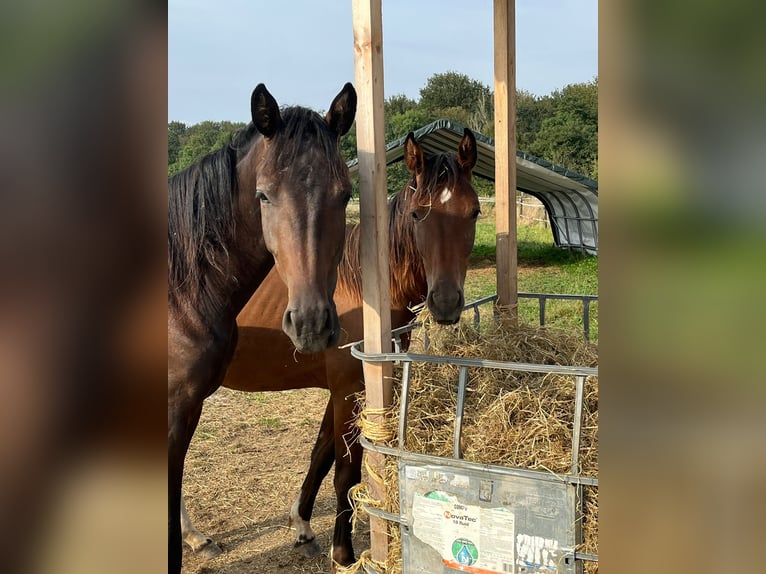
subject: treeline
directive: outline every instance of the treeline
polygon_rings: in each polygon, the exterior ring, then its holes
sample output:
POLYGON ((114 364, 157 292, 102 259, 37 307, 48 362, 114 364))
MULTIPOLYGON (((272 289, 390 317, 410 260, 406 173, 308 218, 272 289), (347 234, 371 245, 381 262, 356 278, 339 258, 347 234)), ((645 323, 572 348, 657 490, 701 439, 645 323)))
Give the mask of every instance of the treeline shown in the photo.
MULTIPOLYGON (((525 91, 517 91, 516 113, 517 117, 517 145, 519 149, 597 180, 598 140, 598 79, 594 78, 591 82, 572 84, 545 96, 536 96, 525 91)), ((446 118, 489 137, 494 135, 493 94, 488 86, 457 72, 446 72, 431 76, 420 91, 420 100, 414 100, 402 95, 395 95, 385 100, 386 142, 401 137, 437 119, 446 118)), ((168 123, 168 176, 181 171, 204 154, 217 149, 227 142, 234 131, 243 127, 246 123, 206 121, 189 126, 177 121, 168 123)), ((356 156, 356 126, 341 140, 342 154, 348 161, 356 156)), ((406 179, 407 175, 402 164, 390 167, 389 189, 397 189, 406 179)), ((487 182, 477 183, 480 193, 493 194, 493 186, 487 182)))

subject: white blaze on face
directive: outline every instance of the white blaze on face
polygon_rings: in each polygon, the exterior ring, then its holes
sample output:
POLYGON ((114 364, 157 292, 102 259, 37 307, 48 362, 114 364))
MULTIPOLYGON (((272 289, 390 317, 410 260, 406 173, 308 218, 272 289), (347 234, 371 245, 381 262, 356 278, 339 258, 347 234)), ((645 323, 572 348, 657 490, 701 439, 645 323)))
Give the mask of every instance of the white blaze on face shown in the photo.
POLYGON ((439 197, 440 198, 440 202, 443 204, 447 203, 450 199, 452 194, 451 190, 447 187, 445 187, 442 191, 439 197))

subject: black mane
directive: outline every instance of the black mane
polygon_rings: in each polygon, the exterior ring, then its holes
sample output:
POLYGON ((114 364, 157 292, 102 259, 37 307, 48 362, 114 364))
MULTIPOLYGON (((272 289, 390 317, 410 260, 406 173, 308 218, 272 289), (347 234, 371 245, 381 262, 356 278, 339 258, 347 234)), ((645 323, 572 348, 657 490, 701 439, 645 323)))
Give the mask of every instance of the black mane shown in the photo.
POLYGON ((234 232, 233 201, 237 192, 237 177, 236 166, 240 149, 253 138, 254 130, 249 126, 234 134, 232 141, 220 149, 204 156, 199 161, 168 179, 168 243, 169 289, 174 292, 193 292, 200 287, 204 270, 210 268, 222 271, 219 255, 226 254, 234 232))

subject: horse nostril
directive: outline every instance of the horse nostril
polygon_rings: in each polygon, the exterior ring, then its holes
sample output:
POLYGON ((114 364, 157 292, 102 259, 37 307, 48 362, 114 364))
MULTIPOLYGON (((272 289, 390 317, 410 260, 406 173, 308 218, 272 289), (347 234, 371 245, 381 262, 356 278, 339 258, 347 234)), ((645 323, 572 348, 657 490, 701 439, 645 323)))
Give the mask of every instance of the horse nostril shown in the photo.
POLYGON ((289 310, 286 310, 284 314, 284 326, 285 330, 294 328, 293 314, 293 311, 289 310))
POLYGON ((337 316, 333 307, 328 307, 325 312, 324 333, 326 333, 328 345, 334 345, 337 341, 339 337, 338 324, 337 316))

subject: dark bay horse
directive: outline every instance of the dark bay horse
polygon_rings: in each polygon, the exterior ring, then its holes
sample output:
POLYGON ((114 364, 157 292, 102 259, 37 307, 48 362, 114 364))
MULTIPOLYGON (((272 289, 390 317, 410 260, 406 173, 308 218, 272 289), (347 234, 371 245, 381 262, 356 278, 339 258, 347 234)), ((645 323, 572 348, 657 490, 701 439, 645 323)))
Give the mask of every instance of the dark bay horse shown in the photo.
MULTIPOLYGON (((351 514, 347 491, 361 480, 361 446, 353 440, 354 394, 364 389, 362 366, 346 349, 333 348, 319 354, 295 355, 289 340, 281 333, 278 309, 283 308, 288 297, 284 282, 272 271, 238 317, 239 343, 223 383, 226 387, 250 392, 283 390, 312 387, 328 388, 331 394, 311 458, 310 467, 298 497, 290 511, 290 520, 297 530, 296 550, 307 557, 321 552, 309 523, 320 484, 334 463, 337 509, 331 557, 336 564, 348 565, 354 561, 350 522, 351 514)), ((456 155, 440 154, 427 158, 411 132, 405 142, 405 160, 413 178, 389 203, 389 217, 392 327, 402 326, 413 318, 410 307, 425 300, 435 320, 446 325, 458 322, 464 302, 463 287, 479 214, 479 201, 471 183, 472 170, 478 157, 473 133, 466 129, 456 155)), ((359 251, 359 226, 349 228, 335 296, 344 342, 363 339, 362 302, 359 251)), ((184 509, 183 525, 185 542, 193 549, 209 557, 221 552, 213 541, 194 528, 184 509)))
POLYGON ((254 89, 251 99, 252 123, 233 137, 232 142, 168 180, 168 390, 169 572, 180 572, 182 552, 180 515, 183 466, 188 446, 201 414, 204 399, 218 389, 237 342, 236 317, 274 265, 288 289, 281 307, 279 328, 286 334, 285 341, 300 351, 316 353, 337 342, 340 330, 333 298, 344 242, 345 209, 352 191, 347 168, 340 154, 338 140, 352 125, 356 109, 356 92, 347 83, 331 104, 326 117, 301 107, 280 108, 262 83, 254 89))

